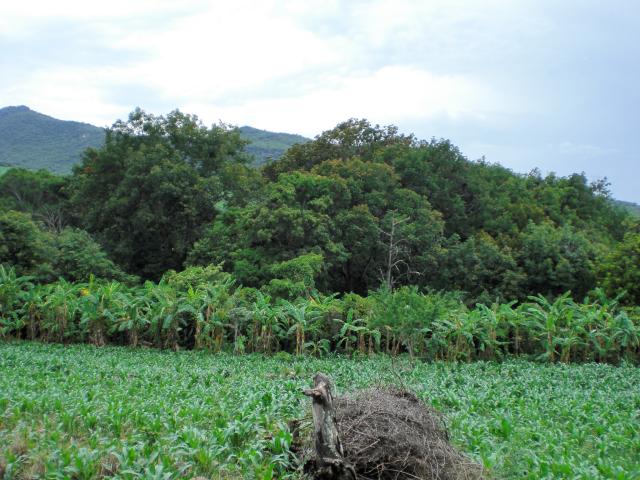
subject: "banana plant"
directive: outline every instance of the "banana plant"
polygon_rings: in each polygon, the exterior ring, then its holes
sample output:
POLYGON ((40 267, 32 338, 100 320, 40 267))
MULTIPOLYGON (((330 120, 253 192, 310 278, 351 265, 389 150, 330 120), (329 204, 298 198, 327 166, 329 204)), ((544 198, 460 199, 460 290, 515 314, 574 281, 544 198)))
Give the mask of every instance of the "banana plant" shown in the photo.
POLYGON ((451 322, 452 327, 449 332, 450 337, 449 344, 449 352, 448 359, 455 361, 462 360, 471 361, 472 354, 474 353, 474 339, 478 330, 478 326, 481 320, 481 314, 477 309, 472 311, 462 312, 454 316, 451 322))
POLYGON ((25 318, 21 311, 21 306, 29 295, 29 291, 34 287, 31 283, 32 278, 25 276, 18 276, 14 268, 5 266, 0 263, 0 338, 11 336, 20 337, 21 332, 25 326, 25 318))
POLYGON ((34 340, 39 336, 43 315, 44 291, 43 287, 35 286, 24 293, 22 304, 19 310, 19 314, 24 320, 26 324, 26 334, 28 339, 34 340))
POLYGON ((624 354, 628 359, 633 359, 634 352, 637 352, 640 345, 640 323, 634 323, 629 314, 625 311, 621 311, 613 319, 612 337, 614 342, 620 347, 620 354, 624 354))
POLYGON ((365 318, 356 318, 354 309, 349 309, 346 316, 345 320, 338 319, 334 320, 342 324, 341 328, 336 336, 338 348, 342 347, 348 355, 353 352, 353 346, 357 346, 357 349, 360 354, 373 354, 375 350, 379 349, 381 337, 379 329, 374 328, 370 328, 365 318))
POLYGON ((273 304, 271 296, 258 291, 255 300, 251 306, 254 322, 254 335, 257 339, 253 341, 254 347, 254 351, 260 350, 266 353, 271 353, 272 349, 271 344, 276 331, 278 330, 280 318, 282 317, 280 306, 273 304))
POLYGON ((56 283, 48 285, 46 289, 41 328, 44 341, 51 341, 62 342, 75 339, 79 340, 82 336, 77 320, 80 312, 79 299, 79 288, 75 285, 63 279, 59 279, 56 283))
POLYGON ((510 303, 501 305, 495 304, 490 308, 483 304, 478 304, 475 309, 478 313, 477 338, 477 347, 481 354, 487 359, 493 359, 504 356, 502 348, 507 343, 507 334, 509 327, 509 319, 514 316, 511 307, 515 302, 510 303))
POLYGON ((162 280, 157 285, 147 281, 145 285, 146 290, 153 300, 151 305, 150 316, 151 327, 154 333, 155 344, 159 347, 176 349, 177 351, 179 347, 179 336, 183 326, 183 317, 178 310, 179 304, 176 290, 162 280))
POLYGON ((540 357, 554 363, 558 356, 557 346, 561 343, 559 334, 561 329, 570 319, 572 310, 576 307, 570 296, 570 291, 562 295, 552 302, 542 295, 528 297, 532 303, 525 309, 531 321, 529 325, 537 336, 545 351, 540 357))
POLYGON ((141 337, 150 324, 149 313, 151 309, 151 300, 144 290, 139 288, 129 290, 122 298, 122 315, 116 319, 111 329, 110 333, 121 333, 127 334, 129 345, 135 347, 139 344, 141 337))
POLYGON ((324 338, 319 338, 321 339, 312 340, 305 342, 304 347, 304 351, 316 357, 320 357, 329 353, 331 345, 328 339, 324 338))
POLYGON ((317 328, 316 322, 322 314, 313 308, 311 304, 303 300, 298 300, 297 304, 286 300, 281 300, 281 316, 289 327, 287 331, 287 337, 295 333, 296 350, 296 355, 303 355, 306 342, 306 335, 310 332, 315 332, 317 328))
POLYGON ((196 318, 195 341, 196 348, 205 348, 210 350, 221 351, 223 346, 228 317, 232 306, 230 291, 233 285, 233 280, 229 279, 220 283, 212 284, 208 284, 199 288, 200 293, 198 314, 196 318))
POLYGON ((114 327, 126 317, 125 313, 127 300, 126 296, 122 293, 123 286, 121 283, 113 281, 108 283, 103 283, 97 282, 91 275, 88 285, 80 289, 80 294, 81 316, 80 323, 83 328, 83 333, 87 334, 91 343, 97 346, 102 346, 106 344, 106 337, 109 331, 113 331, 114 327))

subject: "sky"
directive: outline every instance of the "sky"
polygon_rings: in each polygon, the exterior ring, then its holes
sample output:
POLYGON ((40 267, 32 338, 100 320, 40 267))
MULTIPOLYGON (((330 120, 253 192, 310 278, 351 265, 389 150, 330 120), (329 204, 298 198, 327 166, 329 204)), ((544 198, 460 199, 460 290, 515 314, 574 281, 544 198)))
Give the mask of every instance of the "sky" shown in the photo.
POLYGON ((221 122, 313 137, 349 118, 366 118, 373 124, 392 125, 421 139, 448 138, 471 160, 484 158, 525 174, 535 168, 561 175, 584 172, 590 180, 608 178, 614 198, 640 203, 640 2, 636 0, 289 0, 179 0, 56 0, 19 0, 0 3, 0 106, 24 105, 53 117, 108 126, 137 107, 160 115, 176 109, 199 116, 205 124, 221 122))

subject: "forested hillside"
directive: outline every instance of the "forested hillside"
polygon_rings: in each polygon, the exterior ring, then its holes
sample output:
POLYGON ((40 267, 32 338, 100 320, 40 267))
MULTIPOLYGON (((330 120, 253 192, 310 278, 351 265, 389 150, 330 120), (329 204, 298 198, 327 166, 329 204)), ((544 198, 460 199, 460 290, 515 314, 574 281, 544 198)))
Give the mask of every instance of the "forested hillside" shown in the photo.
POLYGON ((633 214, 638 217, 640 217, 640 205, 637 204, 632 202, 627 202, 618 200, 614 200, 614 203, 626 209, 633 214))
POLYGON ((89 147, 100 147, 104 141, 104 130, 88 124, 71 121, 62 121, 31 110, 25 106, 0 108, 0 164, 7 164, 32 169, 39 169, 44 168, 57 173, 70 173, 72 165, 80 161, 83 151, 89 147))
POLYGON ((247 126, 239 127, 241 137, 249 142, 245 148, 246 152, 255 157, 254 165, 261 165, 270 160, 275 160, 281 157, 288 148, 297 143, 306 143, 309 139, 299 135, 284 133, 279 133, 262 130, 247 126))
MULTIPOLYGON (((62 174, 70 173, 74 165, 79 162, 86 148, 100 148, 104 143, 105 130, 85 123, 59 120, 34 111, 25 106, 0 108, 0 175, 4 170, 4 166, 13 166, 36 170, 43 169, 62 174)), ((252 156, 254 165, 260 165, 269 160, 278 159, 292 144, 305 142, 309 140, 299 135, 271 132, 244 126, 239 129, 241 137, 248 142, 245 148, 246 153, 252 156)))
POLYGON ((468 161, 450 141, 434 139, 425 141, 399 133, 395 127, 379 127, 362 120, 350 120, 308 142, 292 146, 282 157, 260 169, 250 168, 245 141, 238 130, 222 125, 205 128, 196 117, 175 112, 160 118, 138 110, 108 130, 104 146, 88 149, 69 177, 14 169, 0 179, 2 240, 0 262, 45 282, 62 276, 70 280, 85 280, 90 272, 106 278, 160 279, 168 270, 179 270, 191 265, 221 265, 239 285, 260 289, 276 297, 294 298, 312 291, 365 294, 376 289, 413 285, 422 290, 458 291, 468 302, 522 299, 537 294, 556 296, 569 290, 578 299, 600 284, 612 295, 628 289, 627 299, 637 299, 638 222, 625 209, 612 205, 603 182, 591 184, 580 173, 567 177, 516 174, 500 165, 468 161))

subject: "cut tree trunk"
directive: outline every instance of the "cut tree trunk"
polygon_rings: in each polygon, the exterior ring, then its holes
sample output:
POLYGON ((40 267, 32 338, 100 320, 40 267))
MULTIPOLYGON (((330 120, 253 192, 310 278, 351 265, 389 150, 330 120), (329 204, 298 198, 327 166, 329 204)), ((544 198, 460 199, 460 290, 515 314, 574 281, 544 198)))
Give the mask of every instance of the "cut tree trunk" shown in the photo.
POLYGON ((312 398, 312 411, 314 423, 315 451, 315 459, 316 467, 314 475, 314 480, 356 480, 356 474, 352 465, 345 459, 343 449, 339 437, 336 423, 330 379, 322 373, 314 375, 314 388, 304 390, 304 394, 312 398))

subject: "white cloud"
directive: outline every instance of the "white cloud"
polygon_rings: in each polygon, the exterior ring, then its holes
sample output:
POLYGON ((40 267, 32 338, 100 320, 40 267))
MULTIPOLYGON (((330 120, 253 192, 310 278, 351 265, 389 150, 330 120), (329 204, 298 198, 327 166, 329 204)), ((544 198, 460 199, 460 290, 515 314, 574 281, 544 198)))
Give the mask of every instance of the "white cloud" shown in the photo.
MULTIPOLYGON (((537 166, 550 169, 560 160, 566 168, 587 169, 579 159, 589 159, 594 166, 624 172, 637 168, 634 101, 637 97, 638 66, 629 59, 638 57, 637 8, 628 2, 624 9, 595 2, 538 0, 302 0, 115 0, 100 2, 93 0, 7 0, 0 3, 0 106, 22 104, 56 117, 107 125, 139 106, 154 113, 165 113, 175 108, 198 115, 207 123, 222 121, 313 136, 350 117, 365 117, 375 123, 410 126, 419 137, 445 136, 462 145, 472 159, 486 152, 488 161, 499 160, 521 171, 537 166), (602 145, 615 145, 619 151, 610 151, 602 145)), ((637 192, 628 175, 620 174, 629 191, 637 192)))
POLYGON ((485 84, 461 74, 433 73, 423 67, 395 62, 389 57, 367 66, 363 52, 386 48, 405 26, 404 36, 418 38, 421 19, 429 19, 431 25, 444 4, 440 2, 400 2, 305 2, 279 1, 191 2, 178 8, 174 2, 145 0, 135 2, 120 0, 108 5, 98 2, 64 0, 60 2, 16 2, 0 8, 4 33, 9 36, 34 35, 44 25, 61 19, 89 26, 96 36, 96 56, 102 46, 124 52, 121 61, 116 57, 104 65, 86 67, 62 63, 24 72, 25 79, 8 90, 5 82, 0 83, 6 92, 0 99, 5 104, 25 103, 62 118, 75 118, 107 125, 142 101, 132 98, 127 102, 120 88, 117 104, 108 90, 124 85, 139 85, 158 93, 158 101, 145 108, 161 105, 167 110, 176 107, 198 114, 209 122, 219 119, 234 123, 253 123, 266 128, 288 129, 312 135, 348 117, 369 117, 387 124, 404 118, 469 117, 485 120, 500 98, 485 84), (317 22, 325 19, 329 28, 343 13, 354 26, 353 36, 323 33, 317 22), (133 22, 149 10, 161 16, 156 20, 133 22), (141 60, 132 62, 125 56, 128 51, 140 53, 141 60), (11 24, 14 30, 5 31, 4 24, 11 24), (183 14, 189 8, 193 8, 193 14, 183 14))
MULTIPOLYGON (((429 119, 440 116, 455 118, 465 116, 482 119, 490 107, 492 94, 482 85, 462 76, 448 75, 437 76, 416 68, 400 66, 384 67, 370 75, 334 76, 324 80, 324 87, 304 95, 248 101, 220 107, 213 105, 199 107, 206 118, 221 118, 233 123, 248 124, 263 128, 297 132, 310 136, 317 134, 321 130, 330 128, 340 121, 353 117, 367 118, 374 122, 385 124, 414 119, 429 119)), ((186 106, 195 109, 196 104, 186 106)))

